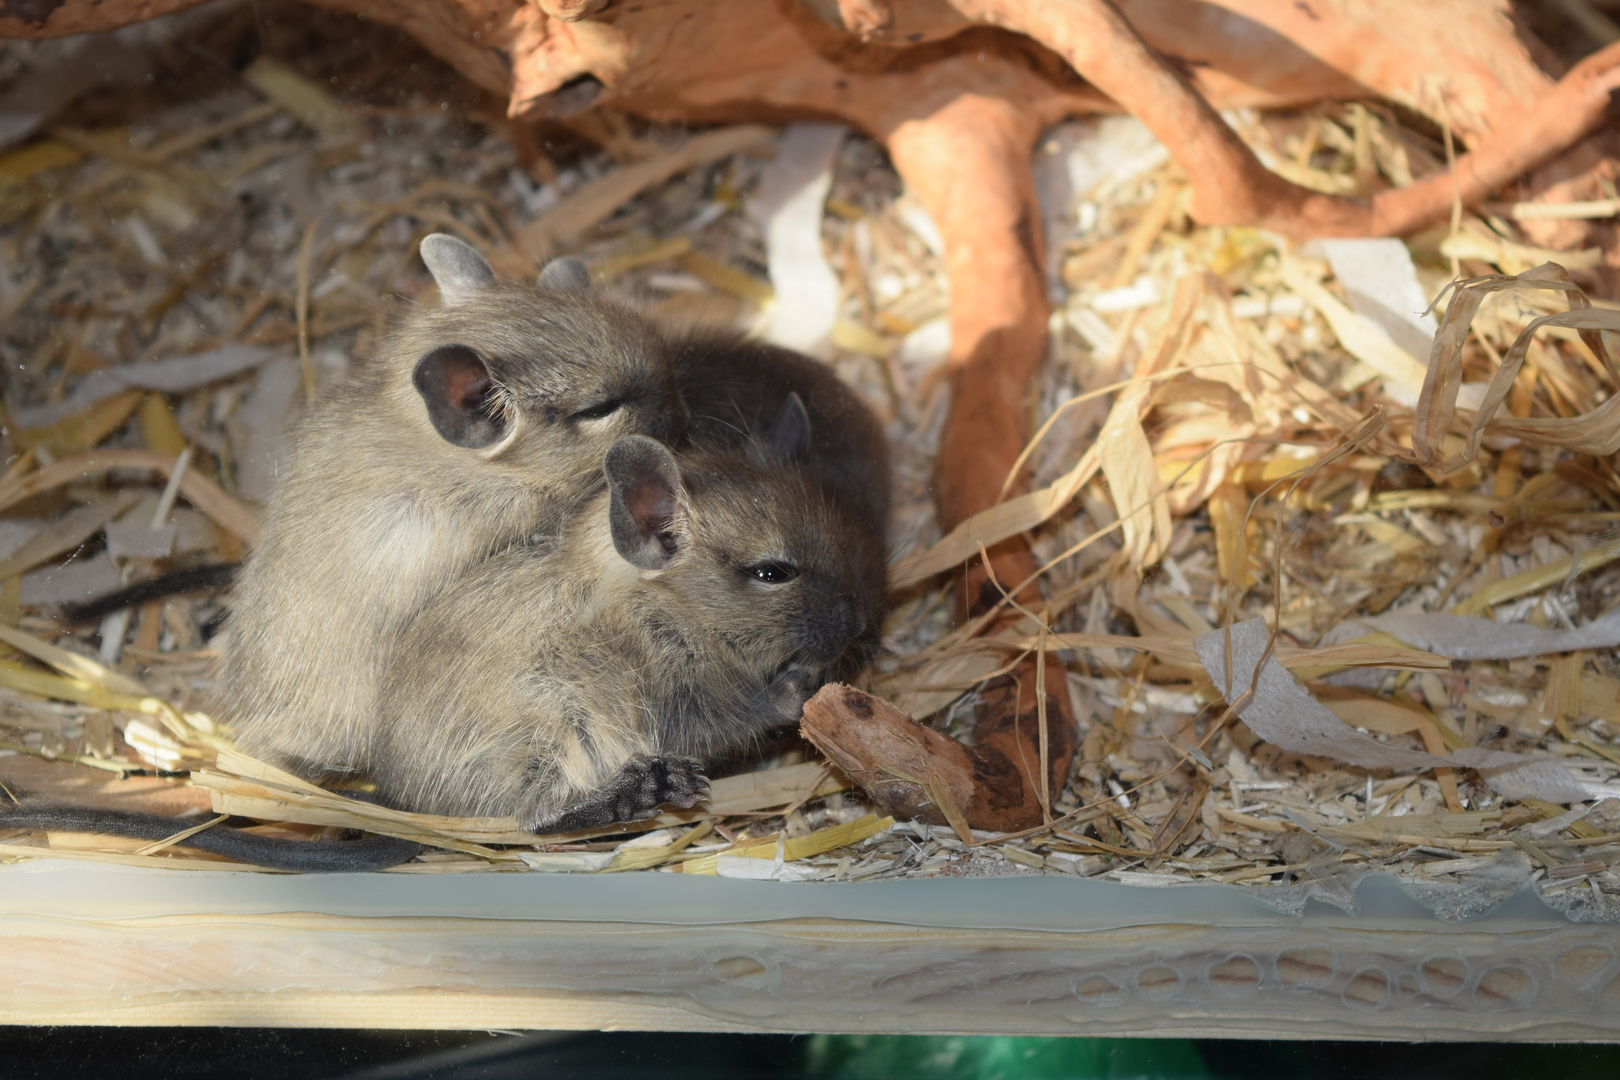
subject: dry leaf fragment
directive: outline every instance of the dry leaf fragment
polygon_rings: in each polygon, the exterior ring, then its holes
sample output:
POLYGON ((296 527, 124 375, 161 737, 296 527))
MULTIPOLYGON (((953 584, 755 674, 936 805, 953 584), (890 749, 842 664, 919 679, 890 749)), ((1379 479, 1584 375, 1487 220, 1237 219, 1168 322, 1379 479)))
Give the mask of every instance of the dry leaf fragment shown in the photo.
POLYGON ((880 808, 904 819, 917 819, 944 826, 950 821, 935 797, 939 785, 949 785, 949 799, 969 827, 997 831, 1014 831, 1042 821, 1037 793, 1006 754, 982 745, 970 747, 920 724, 891 703, 844 684, 827 684, 806 705, 800 731, 870 795, 880 808))
POLYGON ((1620 558, 1620 541, 1611 541, 1593 548, 1493 582, 1479 589, 1452 609, 1456 615, 1469 615, 1500 603, 1566 583, 1581 574, 1603 566, 1620 558))
POLYGON ((1358 621, 1384 631, 1409 644, 1457 660, 1503 660, 1588 649, 1620 648, 1620 607, 1581 627, 1572 630, 1541 628, 1526 624, 1505 624, 1488 619, 1449 614, 1388 615, 1365 618, 1358 621))
MULTIPOLYGON (((785 862, 795 861, 856 843, 891 827, 895 821, 893 817, 868 814, 854 821, 827 827, 800 837, 749 845, 714 855, 704 856, 685 863, 681 868, 684 873, 714 875, 721 871, 721 860, 729 858, 756 860, 773 860, 779 858, 785 862)), ((771 875, 747 874, 751 877, 771 875)))
MULTIPOLYGON (((66 459, 31 473, 17 475, 0 484, 0 511, 38 493, 116 469, 151 469, 167 478, 176 465, 176 459, 166 454, 135 450, 101 450, 66 459)), ((224 528, 249 544, 257 543, 260 527, 257 517, 196 469, 185 472, 179 489, 181 496, 224 528)))
POLYGON ((31 569, 54 556, 72 550, 94 535, 137 500, 138 492, 124 491, 108 496, 95 498, 71 510, 56 521, 38 531, 0 561, 0 580, 31 569))
POLYGON ((1476 259, 1490 263, 1509 273, 1519 272, 1519 268, 1531 267, 1553 259, 1568 267, 1576 269, 1589 269, 1602 263, 1603 253, 1600 247, 1590 247, 1580 251, 1560 251, 1512 242, 1480 231, 1476 227, 1460 231, 1447 237, 1440 245, 1440 254, 1460 259, 1476 259))
POLYGON ((42 606, 81 603, 118 588, 121 583, 119 569, 108 552, 102 552, 92 557, 73 559, 60 565, 42 568, 22 576, 19 601, 26 606, 42 606))
POLYGON ((1471 748, 1456 751, 1445 757, 1385 745, 1347 726, 1317 700, 1268 650, 1270 634, 1263 620, 1253 619, 1200 636, 1194 643, 1204 669, 1255 735, 1290 752, 1342 761, 1367 768, 1435 768, 1460 767, 1476 769, 1493 789, 1512 799, 1533 795, 1563 804, 1611 794, 1606 785, 1583 783, 1552 759, 1471 748), (1231 639, 1230 682, 1226 640, 1231 639))
MULTIPOLYGON (((903 588, 950 569, 978 554, 981 546, 987 548, 1049 520, 1068 504, 1099 470, 1102 462, 1102 438, 1083 453, 1076 465, 1049 486, 997 504, 965 520, 930 549, 897 562, 890 575, 894 588, 903 588)), ((1151 403, 1149 377, 1170 368, 1186 347, 1193 325, 1193 319, 1208 283, 1204 275, 1188 275, 1178 287, 1170 315, 1129 384, 1114 403, 1104 430, 1127 431, 1132 413, 1140 430, 1140 415, 1151 403)), ((1134 492, 1145 484, 1150 497, 1128 504, 1129 494, 1116 493, 1116 508, 1122 517, 1152 509, 1152 527, 1144 534, 1167 544, 1170 534, 1168 506, 1160 495, 1153 494, 1158 485, 1150 450, 1140 469, 1123 463, 1123 443, 1135 442, 1125 434, 1113 454, 1123 471, 1123 483, 1134 492)))
POLYGON ((1099 469, 1099 457, 1095 443, 1069 471, 1047 487, 1000 503, 965 520, 940 541, 925 551, 898 561, 891 570, 891 585, 897 589, 905 588, 957 566, 978 554, 980 550, 1039 525, 1056 514, 1073 499, 1099 469))
POLYGON ((1407 405, 1416 401, 1425 379, 1425 367, 1384 333, 1365 322, 1309 275, 1302 264, 1295 258, 1285 257, 1281 266, 1283 279, 1290 289, 1323 315, 1339 341, 1348 352, 1386 377, 1385 388, 1395 400, 1407 405))
POLYGON ((1620 396, 1613 396, 1582 415, 1571 417, 1495 417, 1509 393, 1538 331, 1547 326, 1573 328, 1612 380, 1620 383, 1620 372, 1602 340, 1602 330, 1620 330, 1620 312, 1595 308, 1558 263, 1546 263, 1515 276, 1494 275, 1457 283, 1433 350, 1417 405, 1411 452, 1396 456, 1440 474, 1454 472, 1473 462, 1485 433, 1516 438, 1535 445, 1554 446, 1578 453, 1607 456, 1620 450, 1620 396), (1562 291, 1571 308, 1566 312, 1541 316, 1528 323, 1504 357, 1469 425, 1466 446, 1460 453, 1446 457, 1444 443, 1456 411, 1461 380, 1463 345, 1480 306, 1490 293, 1516 289, 1562 291))
POLYGON ((124 425, 143 397, 139 391, 129 390, 98 401, 43 427, 28 427, 13 417, 10 426, 13 439, 19 447, 33 450, 48 458, 83 452, 97 445, 124 425))
MULTIPOLYGON (((218 751, 216 767, 194 771, 191 783, 210 790, 215 811, 271 820, 360 828, 446 846, 445 841, 479 844, 534 844, 538 837, 521 829, 515 818, 462 818, 406 812, 349 799, 226 747, 218 751)), ((548 842, 569 842, 632 831, 643 831, 687 822, 694 816, 747 813, 797 804, 810 798, 848 789, 849 782, 820 764, 804 764, 714 780, 706 803, 690 811, 539 839, 548 842)))
POLYGON ((321 135, 324 141, 334 144, 350 142, 358 138, 362 129, 360 117, 321 86, 285 64, 267 56, 262 56, 241 72, 242 79, 321 135))
POLYGON ((41 428, 58 423, 101 402, 133 389, 181 393, 236 376, 259 366, 278 354, 266 348, 232 343, 194 355, 101 368, 80 379, 70 394, 61 402, 13 411, 12 420, 26 428, 41 428))

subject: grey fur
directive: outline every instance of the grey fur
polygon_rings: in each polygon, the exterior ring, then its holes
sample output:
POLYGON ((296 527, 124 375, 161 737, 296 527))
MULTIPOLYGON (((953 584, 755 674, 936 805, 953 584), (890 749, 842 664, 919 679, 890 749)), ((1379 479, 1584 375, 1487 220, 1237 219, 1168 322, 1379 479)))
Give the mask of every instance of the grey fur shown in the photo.
MULTIPOLYGON (((423 246, 448 306, 413 313, 377 356, 321 401, 303 423, 260 545, 241 575, 214 701, 247 750, 314 779, 358 770, 376 777, 390 803, 428 812, 520 814, 530 827, 571 828, 642 817, 666 802, 691 806, 706 786, 701 764, 795 718, 822 680, 851 676, 874 655, 884 608, 883 540, 889 494, 888 452, 879 423, 827 367, 792 352, 721 337, 674 343, 625 309, 581 295, 560 271, 530 288, 497 285, 477 252, 446 236, 423 246), (424 359, 448 347, 477 356, 493 387, 458 424, 430 406, 443 381, 422 375, 424 359), (640 542, 621 558, 612 507, 651 462, 673 469, 674 512, 631 515, 640 542), (794 563, 804 571, 795 581, 763 588, 738 577, 752 560, 794 563), (677 439, 688 419, 675 383, 677 371, 696 412, 688 435, 697 448, 678 460, 636 432, 677 439), (616 488, 600 491, 608 446, 619 447, 616 488)), ((312 871, 374 869, 411 857, 415 846, 381 838, 330 845, 271 841, 215 827, 191 845, 263 865, 312 871)), ((30 820, 127 836, 166 838, 190 823, 122 812, 33 807, 30 820)))
POLYGON ((539 276, 539 284, 543 288, 561 291, 586 292, 591 291, 592 283, 589 271, 579 259, 566 256, 553 259, 544 267, 539 276))
POLYGON ((442 301, 447 307, 464 303, 495 285, 496 279, 492 267, 477 250, 462 240, 448 234, 436 233, 423 238, 420 245, 420 254, 439 288, 442 301))
POLYGON ((371 740, 377 685, 396 640, 411 618, 467 568, 514 544, 554 531, 576 503, 601 485, 602 454, 621 436, 634 433, 676 438, 687 420, 673 376, 668 339, 629 310, 592 296, 493 283, 455 306, 416 310, 351 380, 324 394, 299 427, 279 490, 268 508, 262 540, 242 570, 225 636, 213 707, 236 727, 241 748, 312 779, 353 771, 365 761, 371 740), (487 364, 493 386, 489 408, 502 427, 488 447, 456 446, 442 437, 412 379, 419 359, 450 344, 472 350, 487 364))
MULTIPOLYGON (((883 602, 884 566, 846 514, 825 496, 804 466, 734 451, 696 450, 680 453, 676 505, 665 526, 673 549, 662 569, 644 570, 622 558, 615 545, 610 507, 632 469, 615 470, 614 490, 594 497, 549 547, 509 551, 473 568, 415 621, 397 649, 381 699, 381 721, 367 766, 385 801, 430 813, 516 816, 532 830, 578 827, 643 816, 661 801, 690 805, 701 793, 699 762, 713 759, 798 718, 803 703, 829 672, 870 660, 864 629, 883 602), (798 574, 777 584, 759 577, 785 575, 787 567, 798 574)), ((625 440, 611 453, 644 458, 644 440, 625 440)))

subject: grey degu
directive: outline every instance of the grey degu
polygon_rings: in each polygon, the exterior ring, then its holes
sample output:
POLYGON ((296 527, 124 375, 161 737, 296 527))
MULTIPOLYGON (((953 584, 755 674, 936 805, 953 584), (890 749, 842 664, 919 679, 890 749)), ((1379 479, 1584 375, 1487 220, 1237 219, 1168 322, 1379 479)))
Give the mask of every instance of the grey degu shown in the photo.
POLYGON ((690 448, 677 455, 653 439, 633 435, 617 441, 603 459, 608 489, 581 508, 555 545, 509 551, 474 568, 416 619, 395 652, 382 694, 378 738, 368 770, 383 801, 425 812, 461 815, 515 815, 524 827, 542 833, 642 818, 664 803, 690 806, 704 794, 703 763, 798 718, 804 702, 831 670, 862 666, 872 645, 862 632, 883 602, 884 566, 850 515, 826 496, 803 462, 804 410, 794 397, 772 442, 746 451, 690 448))
MULTIPOLYGON (((797 720, 807 697, 826 679, 857 671, 871 659, 884 601, 884 561, 865 524, 826 492, 825 476, 812 455, 813 427, 796 392, 757 439, 739 445, 688 448, 677 455, 653 439, 632 435, 614 443, 601 465, 607 488, 585 501, 549 543, 514 546, 466 571, 419 614, 392 651, 370 732, 350 761, 377 782, 377 797, 390 805, 441 814, 513 815, 535 832, 637 820, 667 802, 690 807, 705 791, 704 762, 744 747, 760 734, 797 720)), ((304 872, 378 870, 412 858, 422 845, 385 836, 343 841, 282 841, 216 825, 181 843, 262 866, 304 872)), ((0 829, 53 829, 162 840, 194 823, 185 819, 28 800, 0 811, 0 829)))
POLYGON ((501 284, 477 251, 454 237, 435 233, 422 241, 421 254, 441 292, 441 306, 415 310, 347 383, 323 395, 301 423, 277 493, 268 508, 263 539, 240 573, 217 676, 214 706, 236 728, 242 749, 314 779, 352 771, 364 758, 375 721, 376 689, 394 643, 408 621, 465 569, 538 533, 553 531, 574 505, 601 484, 603 453, 625 434, 678 438, 688 418, 673 373, 668 338, 634 312, 581 289, 584 268, 570 259, 551 264, 535 284, 501 284))

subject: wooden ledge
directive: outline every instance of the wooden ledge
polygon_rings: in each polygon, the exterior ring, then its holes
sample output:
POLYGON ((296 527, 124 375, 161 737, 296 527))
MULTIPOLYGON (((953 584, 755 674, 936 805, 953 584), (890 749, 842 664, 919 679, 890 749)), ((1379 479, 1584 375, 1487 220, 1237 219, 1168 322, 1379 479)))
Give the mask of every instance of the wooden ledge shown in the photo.
POLYGON ((1527 902, 1465 924, 1446 924, 1372 889, 1362 906, 1384 910, 1357 918, 1320 905, 1302 918, 1280 914, 1229 888, 1151 889, 1056 878, 800 885, 650 874, 279 877, 233 873, 172 875, 129 868, 36 863, 0 867, 0 951, 6 958, 0 1013, 8 1023, 51 1024, 881 1032, 1567 1041, 1620 1039, 1620 940, 1608 926, 1575 924, 1527 902), (1062 925, 1042 925, 1033 913, 1055 910, 1062 925))

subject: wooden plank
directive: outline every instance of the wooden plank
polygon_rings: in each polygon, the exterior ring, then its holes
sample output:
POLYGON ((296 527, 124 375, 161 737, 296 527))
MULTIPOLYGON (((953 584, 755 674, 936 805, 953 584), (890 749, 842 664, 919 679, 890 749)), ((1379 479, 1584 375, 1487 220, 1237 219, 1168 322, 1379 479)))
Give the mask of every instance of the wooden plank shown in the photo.
MULTIPOLYGON (((775 904, 840 888, 712 881, 716 920, 735 911, 751 920, 734 924, 592 919, 590 912, 552 909, 537 917, 361 916, 291 911, 119 916, 117 890, 68 914, 23 911, 0 890, 1 1017, 8 1023, 718 1030, 1504 1040, 1620 1040, 1620 955, 1612 928, 1546 920, 1499 920, 1460 926, 1405 918, 1387 923, 1349 917, 1271 918, 1252 925, 1212 925, 1162 920, 1137 925, 1057 930, 924 926, 862 918, 759 918, 775 904)), ((883 890, 851 885, 853 890, 884 904, 883 890)), ((906 911, 873 913, 903 921, 906 911)))

